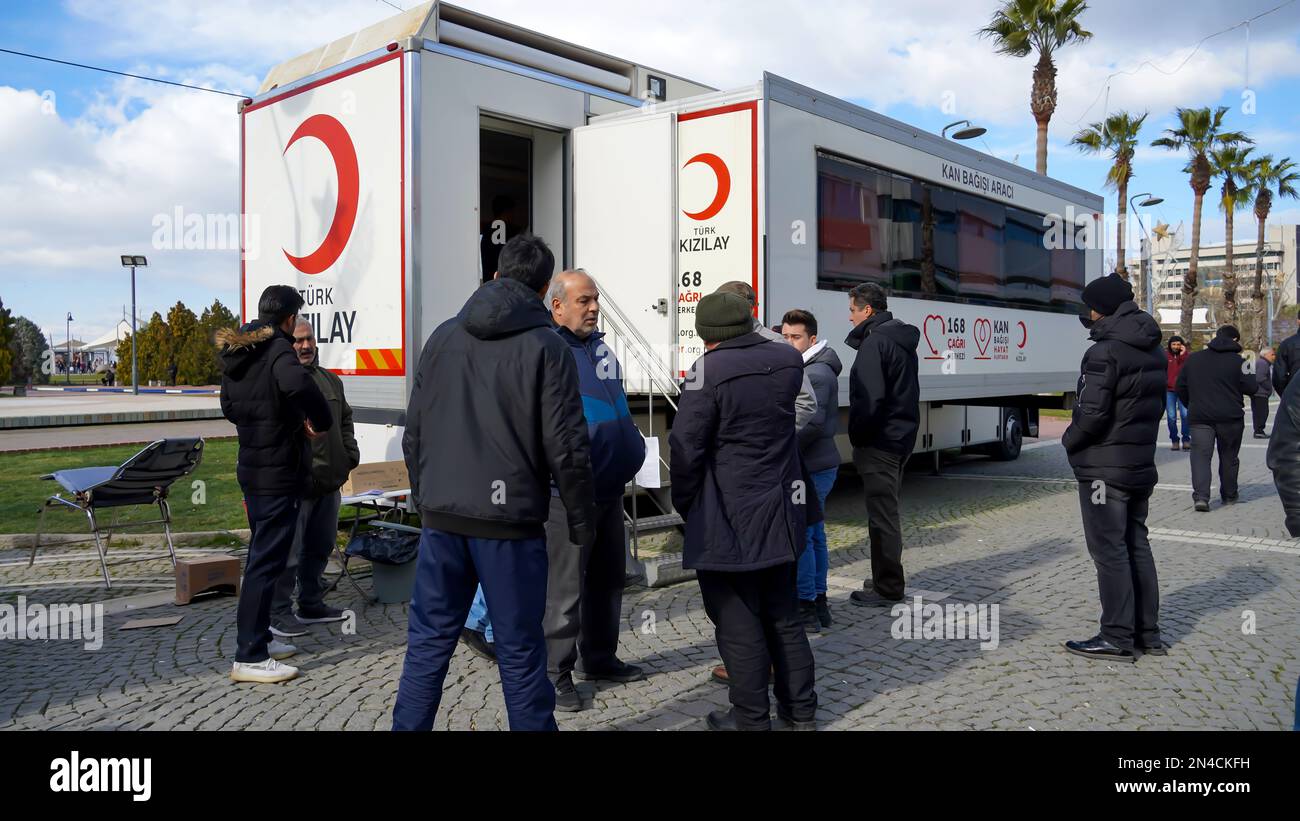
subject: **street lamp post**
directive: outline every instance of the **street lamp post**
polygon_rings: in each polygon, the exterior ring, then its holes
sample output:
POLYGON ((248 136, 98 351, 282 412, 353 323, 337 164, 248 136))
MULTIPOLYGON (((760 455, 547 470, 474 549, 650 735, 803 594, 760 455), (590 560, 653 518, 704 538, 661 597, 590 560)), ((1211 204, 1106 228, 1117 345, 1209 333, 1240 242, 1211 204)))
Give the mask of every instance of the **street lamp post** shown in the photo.
POLYGON ((1138 207, 1150 207, 1163 203, 1163 198, 1154 197, 1147 192, 1132 196, 1129 201, 1130 209, 1137 219, 1144 238, 1143 249, 1140 258, 1140 275, 1143 281, 1143 288, 1145 293, 1148 313, 1154 315, 1154 290, 1152 286, 1153 275, 1151 261, 1150 238, 1141 219, 1138 207), (1141 197, 1146 198, 1138 205, 1133 202, 1141 197))
POLYGON ((70 331, 70 324, 73 319, 72 313, 68 312, 66 318, 65 344, 66 348, 65 365, 65 384, 71 384, 70 377, 72 359, 70 331))
POLYGON ((129 267, 131 271, 131 292, 132 296, 131 327, 132 369, 132 393, 138 396, 137 337, 136 292, 136 284, 135 275, 137 266, 147 267, 147 257, 140 255, 120 255, 122 267, 129 267))

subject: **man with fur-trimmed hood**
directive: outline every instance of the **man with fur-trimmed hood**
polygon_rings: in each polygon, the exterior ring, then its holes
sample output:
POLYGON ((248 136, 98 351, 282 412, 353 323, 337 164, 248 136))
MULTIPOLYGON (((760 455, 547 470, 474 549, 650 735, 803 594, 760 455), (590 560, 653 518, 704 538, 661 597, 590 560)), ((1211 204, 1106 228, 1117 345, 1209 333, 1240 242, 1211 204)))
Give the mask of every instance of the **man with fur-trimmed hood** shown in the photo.
POLYGON ((231 676, 234 681, 273 683, 295 678, 298 669, 278 662, 296 652, 292 646, 271 639, 270 613, 276 581, 286 566, 294 540, 301 497, 309 483, 312 460, 309 441, 329 430, 334 423, 327 401, 294 352, 292 335, 303 300, 297 289, 286 285, 269 286, 260 296, 257 319, 237 329, 222 329, 216 333, 221 369, 221 405, 224 417, 236 425, 239 443, 236 474, 244 495, 251 535, 237 612, 238 634, 236 656, 231 676))

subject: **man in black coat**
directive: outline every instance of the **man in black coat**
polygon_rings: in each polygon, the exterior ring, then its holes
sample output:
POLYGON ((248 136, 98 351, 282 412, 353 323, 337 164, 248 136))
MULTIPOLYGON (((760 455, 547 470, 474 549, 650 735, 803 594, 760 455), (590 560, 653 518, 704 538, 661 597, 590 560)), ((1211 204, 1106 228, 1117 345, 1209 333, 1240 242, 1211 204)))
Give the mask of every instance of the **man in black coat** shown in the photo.
POLYGON ((1300 332, 1288 338, 1279 344, 1271 370, 1271 382, 1273 387, 1279 395, 1283 394, 1292 378, 1300 368, 1300 332))
POLYGON ((478 288, 456 317, 439 326, 426 343, 415 373, 402 442, 412 490, 423 524, 414 595, 409 608, 408 646, 394 711, 394 730, 428 730, 433 725, 448 667, 479 582, 492 614, 495 646, 511 730, 554 730, 555 690, 547 675, 547 654, 543 625, 547 586, 546 522, 550 511, 552 478, 566 510, 570 541, 584 550, 592 544, 595 507, 588 435, 573 354, 556 332, 542 299, 554 268, 554 256, 541 239, 525 234, 509 240, 501 251, 496 279, 478 288))
POLYGON ((1158 626, 1159 604, 1158 580, 1146 524, 1150 497, 1158 478, 1154 460, 1160 420, 1164 412, 1167 360, 1160 346, 1161 330, 1153 318, 1135 305, 1130 283, 1114 274, 1095 280, 1084 289, 1083 299, 1090 316, 1081 318, 1094 343, 1083 356, 1072 420, 1061 440, 1079 484, 1080 506, 1086 543, 1097 570, 1102 613, 1099 634, 1090 640, 1065 642, 1068 652, 1094 659, 1135 662, 1135 648, 1158 656, 1166 653, 1158 626))
POLYGON ((919 386, 917 349, 921 331, 894 318, 888 310, 886 292, 879 286, 868 282, 854 287, 849 294, 850 319, 856 325, 845 342, 858 351, 850 372, 849 434, 855 466, 863 479, 870 540, 872 578, 864 582, 863 590, 851 593, 850 600, 857 605, 890 607, 903 599, 905 586, 899 500, 903 471, 914 446, 919 425, 919 386))
POLYGON ((1272 347, 1262 349, 1255 361, 1255 376, 1258 390, 1251 396, 1251 407, 1254 432, 1254 438, 1260 439, 1269 438, 1266 429, 1269 414, 1269 402, 1274 391, 1274 385, 1271 377, 1272 367, 1277 355, 1272 347))
POLYGON ((768 692, 769 668, 774 671, 778 722, 800 729, 815 729, 814 661, 796 604, 796 561, 805 544, 810 489, 801 468, 795 428, 795 401, 803 380, 802 358, 791 346, 769 341, 754 331, 750 303, 736 294, 716 293, 703 297, 696 309, 696 328, 707 348, 689 373, 670 436, 672 503, 685 520, 683 567, 696 570, 706 612, 716 628, 716 641, 729 676, 731 710, 710 713, 707 724, 715 730, 770 730, 768 692))
POLYGON ((1244 427, 1243 397, 1254 395, 1259 386, 1242 361, 1238 330, 1229 324, 1221 327, 1206 348, 1191 355, 1179 375, 1176 389, 1180 399, 1188 408, 1192 437, 1191 465, 1194 507, 1199 512, 1209 511, 1212 454, 1217 442, 1221 501, 1227 505, 1238 500, 1239 453, 1244 427))
POLYGON ((1285 523, 1290 537, 1300 537, 1300 380, 1293 380, 1282 395, 1279 410, 1275 418, 1273 432, 1267 449, 1266 464, 1273 472, 1276 487, 1285 512, 1285 523))
POLYGON ((329 432, 334 422, 326 400, 294 352, 292 332, 304 299, 294 287, 282 285, 268 287, 259 298, 258 319, 237 329, 220 329, 215 336, 222 373, 220 402, 224 417, 236 425, 239 443, 236 476, 244 495, 251 535, 237 611, 237 650, 231 678, 239 682, 274 683, 294 678, 298 669, 278 662, 292 654, 294 648, 271 641, 270 616, 276 581, 284 570, 293 546, 302 494, 309 485, 312 461, 309 440, 329 432))

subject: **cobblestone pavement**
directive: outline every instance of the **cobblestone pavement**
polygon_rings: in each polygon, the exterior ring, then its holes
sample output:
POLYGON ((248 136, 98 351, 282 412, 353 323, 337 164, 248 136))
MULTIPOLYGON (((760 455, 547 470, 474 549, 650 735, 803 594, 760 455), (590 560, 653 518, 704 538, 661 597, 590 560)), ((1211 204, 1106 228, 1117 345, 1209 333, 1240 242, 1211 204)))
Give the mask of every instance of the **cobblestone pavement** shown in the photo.
MULTIPOLYGON (((832 628, 813 638, 822 726, 833 729, 1282 729, 1291 727, 1300 650, 1300 541, 1288 540, 1260 441, 1248 440, 1242 452, 1241 503, 1202 514, 1192 513, 1187 455, 1159 451, 1161 485, 1154 493, 1149 521, 1160 576, 1162 629, 1171 646, 1168 657, 1143 657, 1136 665, 1102 664, 1067 655, 1060 643, 1094 634, 1098 610, 1094 569, 1081 539, 1077 492, 1058 443, 1035 443, 1011 464, 965 456, 949 461, 941 478, 915 467, 904 481, 905 562, 911 587, 936 604, 999 605, 998 646, 982 649, 979 639, 894 638, 890 612, 851 606, 847 597, 870 571, 857 479, 845 474, 830 501, 832 628)), ((355 634, 345 634, 338 625, 318 626, 299 640, 301 678, 281 686, 235 685, 227 677, 234 647, 234 600, 229 598, 106 616, 103 649, 90 653, 77 641, 6 641, 0 648, 0 728, 187 729, 387 729, 404 652, 405 606, 364 605, 345 583, 329 600, 357 613, 355 634), (184 615, 177 626, 118 632, 126 618, 184 615)), ((649 668, 649 679, 628 685, 578 685, 594 698, 590 710, 558 716, 562 729, 702 729, 705 714, 726 704, 726 690, 708 680, 717 652, 695 582, 662 589, 631 588, 625 597, 621 656, 649 668)), ((460 648, 453 659, 437 727, 457 729, 504 729, 504 708, 495 667, 460 648)), ((27 570, 25 551, 0 552, 0 601, 84 601, 105 596, 95 590, 96 564, 59 562, 27 570)), ((112 596, 169 588, 162 562, 136 565, 112 596)))

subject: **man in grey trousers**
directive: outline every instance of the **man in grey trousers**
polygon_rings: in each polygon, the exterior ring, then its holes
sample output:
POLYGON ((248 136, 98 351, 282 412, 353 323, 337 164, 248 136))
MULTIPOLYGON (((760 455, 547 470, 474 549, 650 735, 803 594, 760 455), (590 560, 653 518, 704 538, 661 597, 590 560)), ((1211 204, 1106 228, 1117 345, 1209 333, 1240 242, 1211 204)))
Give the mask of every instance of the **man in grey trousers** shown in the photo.
POLYGON ((310 487, 306 489, 301 502, 295 539, 285 569, 277 581, 271 608, 271 631, 274 636, 288 638, 305 635, 307 624, 340 621, 345 617, 341 610, 325 605, 322 575, 337 539, 340 489, 359 462, 359 448, 355 438, 351 409, 346 400, 342 383, 338 376, 318 364, 314 327, 300 319, 294 330, 293 350, 327 401, 336 423, 330 431, 311 442, 310 487), (295 617, 292 598, 296 581, 298 589, 298 610, 295 617))

